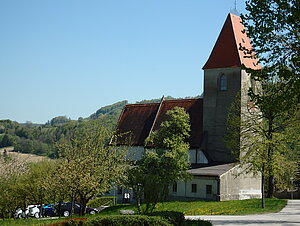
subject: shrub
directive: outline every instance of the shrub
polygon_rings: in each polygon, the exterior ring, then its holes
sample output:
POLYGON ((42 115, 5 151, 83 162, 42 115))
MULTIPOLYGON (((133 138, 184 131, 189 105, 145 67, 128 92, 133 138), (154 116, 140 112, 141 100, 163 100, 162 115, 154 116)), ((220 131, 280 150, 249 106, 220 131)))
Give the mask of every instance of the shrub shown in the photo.
POLYGON ((170 224, 167 220, 157 216, 134 215, 133 215, 116 215, 112 216, 100 216, 91 220, 87 222, 87 225, 92 226, 108 226, 106 225, 115 226, 144 226, 170 226, 173 224, 170 224))
POLYGON ((159 216, 164 218, 170 222, 171 224, 176 225, 182 225, 185 220, 184 215, 183 213, 174 211, 157 211, 159 212, 154 212, 147 215, 150 216, 159 216))
POLYGON ((88 202, 87 205, 89 207, 97 208, 103 205, 112 205, 114 202, 115 197, 98 197, 88 202))
POLYGON ((86 226, 87 225, 85 221, 71 220, 66 222, 65 223, 64 221, 62 225, 65 226, 86 226))
POLYGON ((212 223, 208 221, 200 220, 186 220, 183 225, 186 226, 184 225, 189 226, 212 226, 212 223))
POLYGON ((58 222, 53 224, 49 224, 48 226, 86 226, 87 224, 86 225, 87 218, 73 218, 71 219, 67 219, 62 222, 58 222))

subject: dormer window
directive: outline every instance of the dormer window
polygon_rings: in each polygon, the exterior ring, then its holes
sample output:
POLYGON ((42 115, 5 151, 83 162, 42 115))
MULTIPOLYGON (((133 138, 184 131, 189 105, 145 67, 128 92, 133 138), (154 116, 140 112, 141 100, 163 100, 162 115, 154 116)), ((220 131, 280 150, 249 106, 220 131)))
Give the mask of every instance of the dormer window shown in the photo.
POLYGON ((219 82, 220 80, 219 87, 220 91, 226 91, 227 89, 227 76, 224 74, 223 73, 220 77, 220 78, 219 82))

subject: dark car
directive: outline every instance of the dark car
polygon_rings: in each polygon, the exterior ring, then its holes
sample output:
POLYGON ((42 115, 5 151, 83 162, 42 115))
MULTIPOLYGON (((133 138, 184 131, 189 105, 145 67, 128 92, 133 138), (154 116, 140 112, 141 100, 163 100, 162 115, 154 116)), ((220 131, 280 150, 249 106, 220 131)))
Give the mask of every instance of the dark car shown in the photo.
POLYGON ((45 205, 42 207, 42 216, 45 217, 53 217, 57 215, 56 212, 56 208, 54 207, 58 204, 56 202, 55 204, 51 204, 45 205))
MULTIPOLYGON (((55 208, 58 215, 60 212, 60 215, 66 217, 70 216, 72 208, 72 203, 70 202, 66 202, 68 203, 62 203, 59 211, 59 205, 56 205, 55 208)), ((94 208, 88 207, 86 207, 85 212, 86 213, 90 214, 94 214, 98 213, 98 210, 94 208)), ((75 214, 79 214, 80 213, 80 209, 81 205, 78 203, 74 203, 74 212, 75 214)))

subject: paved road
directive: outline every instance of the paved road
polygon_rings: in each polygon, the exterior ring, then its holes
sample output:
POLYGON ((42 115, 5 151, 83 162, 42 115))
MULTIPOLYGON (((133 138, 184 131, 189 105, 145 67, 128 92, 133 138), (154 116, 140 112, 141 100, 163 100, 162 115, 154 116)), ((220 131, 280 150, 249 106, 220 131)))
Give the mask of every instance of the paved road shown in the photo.
POLYGON ((201 219, 210 221, 215 226, 219 225, 234 226, 238 226, 236 225, 243 226, 248 225, 252 226, 265 225, 273 225, 296 226, 300 226, 300 200, 288 200, 288 204, 279 213, 261 214, 252 215, 236 216, 229 215, 225 216, 226 215, 220 216, 222 215, 216 216, 186 216, 186 219, 201 219))

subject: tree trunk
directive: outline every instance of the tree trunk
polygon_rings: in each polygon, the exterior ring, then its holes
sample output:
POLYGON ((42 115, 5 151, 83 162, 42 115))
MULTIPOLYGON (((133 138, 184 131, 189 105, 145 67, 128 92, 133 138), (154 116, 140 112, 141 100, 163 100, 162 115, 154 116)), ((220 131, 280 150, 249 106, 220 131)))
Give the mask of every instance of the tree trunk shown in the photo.
POLYGON ((274 177, 273 175, 269 175, 268 180, 268 187, 267 198, 272 198, 274 195, 274 177))
POLYGON ((262 199, 261 198, 262 203, 260 204, 262 204, 262 208, 265 208, 265 198, 264 195, 265 197, 264 192, 265 194, 264 189, 264 179, 265 181, 264 177, 265 179, 264 172, 264 167, 263 165, 262 176, 261 181, 261 185, 262 199))
POLYGON ((42 216, 42 212, 43 198, 40 198, 40 204, 39 211, 40 209, 39 215, 40 219, 43 215, 42 216))
POLYGON ((141 196, 142 192, 141 194, 141 189, 139 185, 136 185, 138 186, 134 189, 135 197, 136 195, 136 201, 137 209, 139 216, 141 213, 141 196))
POLYGON ((71 217, 74 213, 74 198, 72 198, 71 203, 71 211, 70 215, 71 217))
POLYGON ((57 210, 58 208, 58 215, 60 219, 61 216, 61 209, 62 201, 59 201, 58 206, 57 210))
POLYGON ((267 198, 272 198, 274 194, 274 181, 272 160, 273 154, 273 150, 274 148, 272 144, 274 130, 273 132, 273 121, 274 117, 271 111, 268 115, 269 115, 268 129, 267 140, 271 142, 271 144, 268 144, 268 157, 267 155, 268 161, 268 165, 267 169, 268 173, 268 183, 267 198))
POLYGON ((2 208, 1 211, 1 217, 4 221, 5 217, 4 208, 2 208))
POLYGON ((80 216, 84 216, 85 215, 86 205, 88 201, 85 199, 81 199, 81 201, 80 205, 81 203, 80 208, 80 216))

